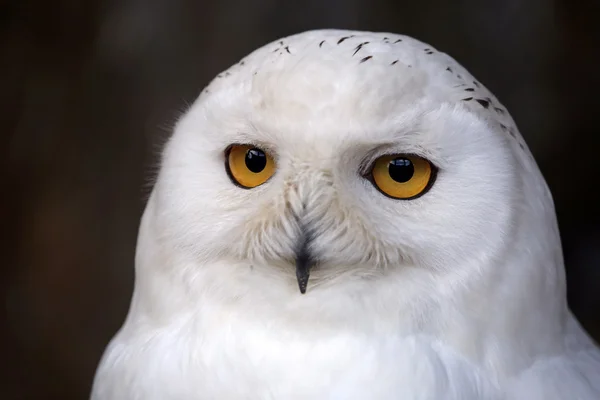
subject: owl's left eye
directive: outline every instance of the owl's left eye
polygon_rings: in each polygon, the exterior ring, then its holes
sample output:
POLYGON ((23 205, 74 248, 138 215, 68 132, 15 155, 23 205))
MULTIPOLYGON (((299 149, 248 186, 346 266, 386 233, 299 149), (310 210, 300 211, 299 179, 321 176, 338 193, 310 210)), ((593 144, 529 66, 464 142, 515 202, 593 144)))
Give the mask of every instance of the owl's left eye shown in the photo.
POLYGON ((259 148, 249 145, 230 145, 226 151, 226 169, 233 182, 241 187, 249 189, 263 184, 275 173, 275 164, 273 158, 266 152, 259 148))
POLYGON ((376 188, 381 192, 387 196, 396 199, 409 200, 418 197, 426 192, 431 186, 435 177, 435 168, 428 160, 414 155, 387 155, 381 157, 375 161, 370 176, 371 180, 376 188))

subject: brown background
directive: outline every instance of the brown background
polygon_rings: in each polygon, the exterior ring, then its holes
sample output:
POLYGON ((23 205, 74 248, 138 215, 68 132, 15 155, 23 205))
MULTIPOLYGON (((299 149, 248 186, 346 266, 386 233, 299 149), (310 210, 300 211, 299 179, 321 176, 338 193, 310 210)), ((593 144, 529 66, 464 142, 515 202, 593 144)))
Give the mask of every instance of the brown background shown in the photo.
POLYGON ((598 105, 599 0, 410 1, 360 0, 307 0, 303 2, 264 0, 104 0, 0 0, 0 123, 1 179, 0 222, 4 228, 1 242, 0 295, 5 304, 0 315, 0 399, 86 399, 94 371, 104 346, 123 321, 132 289, 134 250, 138 224, 157 151, 186 102, 191 102, 213 76, 255 48, 278 37, 313 28, 346 28, 411 34, 454 56, 499 97, 512 113, 529 144, 555 196, 569 278, 569 298, 574 311, 596 338, 600 338, 600 204, 597 192, 600 171, 598 105))

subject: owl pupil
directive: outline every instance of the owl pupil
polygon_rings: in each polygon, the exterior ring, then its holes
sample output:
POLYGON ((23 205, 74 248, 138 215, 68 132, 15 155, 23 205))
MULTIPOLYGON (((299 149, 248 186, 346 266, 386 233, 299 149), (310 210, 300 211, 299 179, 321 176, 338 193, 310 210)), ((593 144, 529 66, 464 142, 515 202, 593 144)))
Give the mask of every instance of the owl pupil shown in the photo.
POLYGON ((413 177, 414 171, 414 166, 412 162, 408 159, 404 158, 398 158, 391 161, 388 168, 390 176, 393 180, 400 183, 404 183, 408 181, 413 177))
POLYGON ((254 148, 247 151, 245 159, 245 163, 247 167, 250 171, 255 173, 259 173, 265 169, 267 161, 265 153, 258 149, 254 148))

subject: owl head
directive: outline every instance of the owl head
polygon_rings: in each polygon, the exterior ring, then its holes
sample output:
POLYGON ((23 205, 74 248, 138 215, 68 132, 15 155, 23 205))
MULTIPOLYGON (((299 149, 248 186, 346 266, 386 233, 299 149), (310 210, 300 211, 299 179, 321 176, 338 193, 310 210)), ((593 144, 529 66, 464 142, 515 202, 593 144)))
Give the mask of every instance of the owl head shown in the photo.
POLYGON ((149 276, 168 276, 186 287, 176 286, 180 292, 209 291, 234 299, 255 296, 283 302, 339 294, 381 299, 384 293, 412 304, 436 297, 435 303, 464 301, 477 309, 479 301, 519 309, 521 298, 536 294, 533 306, 561 308, 563 279, 562 260, 552 201, 548 188, 506 108, 479 82, 449 56, 415 39, 395 34, 327 30, 306 32, 267 44, 215 78, 178 122, 162 156, 161 168, 142 223, 138 253, 137 287, 149 276))

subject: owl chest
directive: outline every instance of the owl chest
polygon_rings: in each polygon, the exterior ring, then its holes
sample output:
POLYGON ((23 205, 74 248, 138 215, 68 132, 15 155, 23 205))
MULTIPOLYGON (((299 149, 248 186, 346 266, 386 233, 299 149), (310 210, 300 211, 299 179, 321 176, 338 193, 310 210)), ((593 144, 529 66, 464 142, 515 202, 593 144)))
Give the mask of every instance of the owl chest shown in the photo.
MULTIPOLYGON (((428 341, 412 337, 408 338, 361 335, 347 332, 328 333, 318 332, 302 334, 285 330, 272 330, 247 327, 239 330, 225 329, 206 329, 195 338, 182 338, 177 346, 171 346, 178 351, 171 354, 171 359, 176 361, 177 382, 181 383, 174 398, 203 399, 360 399, 368 398, 387 399, 464 399, 477 398, 468 393, 456 393, 457 398, 447 390, 452 384, 448 377, 459 374, 456 379, 472 379, 480 384, 482 380, 467 366, 457 367, 457 361, 430 346, 428 341)), ((163 366, 169 370, 161 371, 160 376, 173 375, 173 364, 163 366)), ((478 384, 469 389, 478 397, 481 393, 478 384)))

